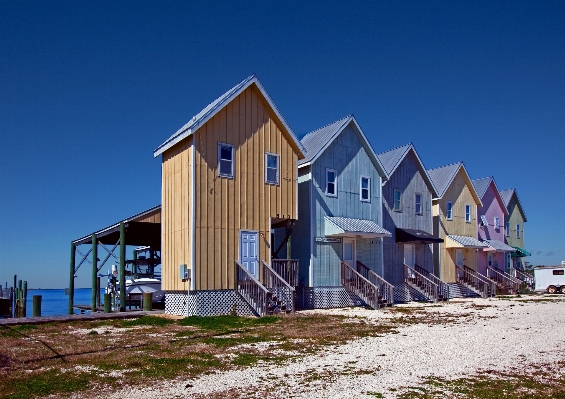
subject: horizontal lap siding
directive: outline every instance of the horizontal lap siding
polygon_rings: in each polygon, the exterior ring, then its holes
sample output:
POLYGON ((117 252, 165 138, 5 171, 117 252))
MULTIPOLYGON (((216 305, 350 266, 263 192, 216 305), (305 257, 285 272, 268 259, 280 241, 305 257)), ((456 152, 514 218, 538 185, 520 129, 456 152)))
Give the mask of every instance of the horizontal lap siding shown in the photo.
POLYGON ((189 137, 166 151, 162 156, 162 206, 160 215, 162 240, 161 246, 162 266, 162 281, 163 289, 173 291, 189 289, 187 283, 180 280, 179 271, 179 264, 191 264, 191 255, 189 243, 190 226, 189 222, 190 200, 190 177, 191 173, 190 160, 190 145, 193 137, 189 137))
POLYGON ((296 155, 265 102, 254 87, 249 87, 194 133, 196 145, 196 188, 197 192, 195 217, 196 231, 196 290, 234 289, 234 261, 239 258, 239 235, 241 230, 259 231, 259 260, 270 263, 270 218, 279 216, 297 219, 296 196, 297 185, 296 166, 296 155), (218 177, 218 142, 233 144, 235 153, 234 178, 218 177), (265 184, 265 151, 280 155, 280 184, 276 186, 265 184))

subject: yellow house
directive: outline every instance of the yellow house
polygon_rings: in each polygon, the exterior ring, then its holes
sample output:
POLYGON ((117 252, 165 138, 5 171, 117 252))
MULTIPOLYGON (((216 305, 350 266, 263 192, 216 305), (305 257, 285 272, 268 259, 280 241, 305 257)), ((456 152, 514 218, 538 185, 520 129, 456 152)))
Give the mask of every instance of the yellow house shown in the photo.
POLYGON ((230 313, 235 308, 239 314, 262 314, 257 308, 258 297, 238 294, 238 272, 253 284, 265 281, 263 264, 271 265, 272 231, 275 227, 292 225, 297 218, 297 162, 304 157, 302 146, 255 75, 252 75, 232 88, 206 107, 154 151, 154 156, 162 158, 162 287, 166 292, 166 313, 186 315, 209 315, 230 313))
POLYGON ((460 162, 428 170, 429 175, 438 191, 438 197, 433 200, 434 235, 437 235, 445 241, 439 244, 434 244, 434 269, 436 275, 442 280, 448 283, 462 283, 462 274, 457 272, 467 270, 472 274, 477 271, 477 251, 487 246, 478 240, 477 223, 477 207, 482 205, 481 201, 476 192, 463 163, 460 162))

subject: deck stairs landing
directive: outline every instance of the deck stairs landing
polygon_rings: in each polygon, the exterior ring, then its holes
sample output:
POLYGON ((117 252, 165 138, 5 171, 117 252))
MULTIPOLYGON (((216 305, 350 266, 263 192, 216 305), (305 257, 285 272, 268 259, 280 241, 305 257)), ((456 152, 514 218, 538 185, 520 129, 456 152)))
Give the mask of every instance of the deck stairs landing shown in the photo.
POLYGON ((491 297, 496 295, 496 283, 483 275, 464 265, 462 266, 456 266, 457 282, 460 285, 484 298, 491 297))
POLYGON ((373 309, 378 309, 387 305, 392 304, 393 296, 392 291, 390 299, 385 299, 384 295, 379 286, 375 284, 352 267, 343 261, 341 263, 341 282, 345 289, 358 297, 370 307, 373 309))

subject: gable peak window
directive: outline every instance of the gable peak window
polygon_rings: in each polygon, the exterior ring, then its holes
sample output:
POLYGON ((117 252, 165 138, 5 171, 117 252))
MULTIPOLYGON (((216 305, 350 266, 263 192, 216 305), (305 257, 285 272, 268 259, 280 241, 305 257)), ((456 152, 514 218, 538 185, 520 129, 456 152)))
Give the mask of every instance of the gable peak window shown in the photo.
POLYGON ((510 237, 510 222, 506 222, 505 227, 505 235, 506 237, 510 237))
POLYGON ((415 193, 415 213, 418 215, 422 215, 422 195, 419 193, 415 193))
POLYGON ((468 223, 472 222, 471 221, 471 205, 467 204, 465 206, 465 221, 468 223))
POLYGON ((394 211, 401 211, 402 209, 401 203, 402 197, 402 191, 399 189, 395 189, 394 192, 394 211))
POLYGON ((234 155, 233 146, 229 144, 222 143, 218 143, 218 172, 219 176, 228 177, 234 177, 234 155))
POLYGON ((520 237, 520 224, 517 224, 516 227, 516 238, 519 239, 520 237))
POLYGON ((279 155, 271 153, 265 153, 265 182, 268 184, 272 184, 276 185, 279 184, 279 155))
POLYGON ((500 229, 500 218, 498 217, 494 217, 494 226, 496 230, 500 229))
POLYGON ((337 197, 337 175, 336 170, 327 168, 329 169, 326 169, 326 195, 328 196, 332 196, 337 197))
POLYGON ((452 201, 447 201, 446 206, 446 216, 447 220, 453 220, 453 208, 452 201))
POLYGON ((362 202, 370 202, 370 178, 365 176, 361 176, 360 179, 360 198, 362 202))

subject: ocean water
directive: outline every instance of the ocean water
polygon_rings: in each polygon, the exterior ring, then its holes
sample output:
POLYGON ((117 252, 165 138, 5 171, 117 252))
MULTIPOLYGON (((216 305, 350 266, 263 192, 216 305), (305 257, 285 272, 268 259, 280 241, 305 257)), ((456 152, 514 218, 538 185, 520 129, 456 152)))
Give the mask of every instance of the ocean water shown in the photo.
MULTIPOLYGON (((30 289, 27 294, 27 316, 32 317, 33 295, 42 295, 41 306, 41 315, 45 316, 68 315, 68 304, 69 296, 65 294, 65 289, 30 289)), ((80 304, 82 305, 91 303, 91 298, 92 288, 80 288, 75 289, 74 298, 74 304, 80 304)), ((103 298, 104 291, 101 289, 101 297, 103 298)), ((74 313, 81 313, 75 309, 74 313)))

